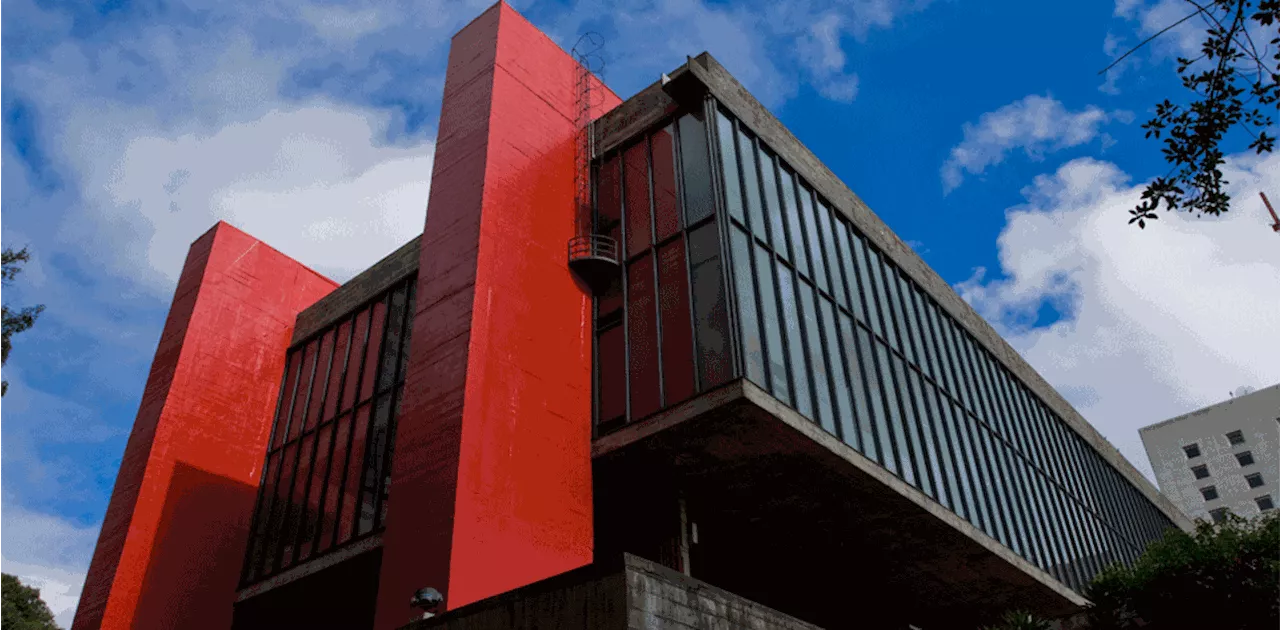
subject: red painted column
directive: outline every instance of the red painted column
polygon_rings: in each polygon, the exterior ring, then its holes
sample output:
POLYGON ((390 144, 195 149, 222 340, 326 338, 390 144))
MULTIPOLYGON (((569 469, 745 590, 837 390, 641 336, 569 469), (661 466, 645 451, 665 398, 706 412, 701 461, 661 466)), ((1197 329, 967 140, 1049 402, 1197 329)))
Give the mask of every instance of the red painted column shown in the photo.
MULTIPOLYGON (((566 246, 574 231, 574 143, 576 135, 578 66, 565 51, 504 3, 493 6, 454 37, 450 53, 422 250, 405 398, 398 424, 375 628, 400 627, 415 615, 408 602, 413 591, 429 585, 444 593, 450 609, 587 564, 592 558, 590 299, 566 267, 566 246)), ((620 101, 602 84, 597 116, 620 101)))
POLYGON ((73 625, 75 630, 97 628, 228 628, 261 467, 290 337, 297 313, 334 289, 336 284, 230 225, 220 222, 192 244, 181 275, 119 471, 73 625))

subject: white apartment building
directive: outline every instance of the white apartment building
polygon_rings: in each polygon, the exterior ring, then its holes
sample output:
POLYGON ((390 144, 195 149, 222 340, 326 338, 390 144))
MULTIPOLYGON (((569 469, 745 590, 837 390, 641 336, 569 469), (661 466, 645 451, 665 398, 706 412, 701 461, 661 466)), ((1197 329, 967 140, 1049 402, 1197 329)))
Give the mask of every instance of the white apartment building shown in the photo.
POLYGON ((1140 434, 1161 491, 1192 519, 1221 520, 1228 511, 1247 518, 1272 510, 1280 499, 1280 384, 1255 391, 1242 390, 1226 401, 1143 428, 1140 434))

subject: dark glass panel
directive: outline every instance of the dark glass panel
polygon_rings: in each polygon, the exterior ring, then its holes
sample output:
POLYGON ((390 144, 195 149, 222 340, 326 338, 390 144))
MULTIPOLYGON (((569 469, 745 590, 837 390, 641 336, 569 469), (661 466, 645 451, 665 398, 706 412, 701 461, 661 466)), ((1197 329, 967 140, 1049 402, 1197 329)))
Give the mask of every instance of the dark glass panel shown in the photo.
POLYGON ((873 418, 870 424, 874 434, 874 449, 871 442, 863 445, 868 455, 874 453, 873 457, 894 474, 898 474, 898 466, 891 442, 887 413, 885 408, 884 395, 877 357, 877 350, 883 352, 883 346, 877 345, 865 328, 858 327, 857 332, 860 352, 873 418))
POLYGON ((289 509, 294 474, 297 462, 298 442, 291 442, 284 447, 279 478, 274 489, 270 515, 266 530, 267 534, 263 557, 262 575, 273 573, 276 569, 281 541, 281 534, 289 509))
POLYGON ((856 429, 854 425, 852 401, 846 372, 835 314, 838 310, 827 297, 819 296, 818 301, 824 335, 824 346, 828 356, 834 393, 834 403, 836 423, 839 429, 837 435, 849 443, 856 443, 856 429))
POLYGON ((815 418, 824 429, 834 434, 836 430, 831 393, 830 377, 823 356, 823 339, 816 308, 814 287, 802 279, 798 284, 806 344, 817 403, 815 418))
POLYGON ((317 535, 323 512, 323 494, 326 488, 326 479, 329 474, 330 451, 332 446, 333 424, 326 424, 317 433, 314 463, 312 467, 310 486, 307 492, 306 509, 302 516, 301 540, 298 560, 304 560, 312 554, 313 542, 317 535))
POLYGON ((244 578, 245 582, 254 580, 261 570, 263 562, 263 553, 274 504, 275 489, 280 471, 282 454, 278 452, 268 456, 263 477, 264 481, 260 495, 255 517, 255 525, 250 542, 244 578))
POLYGON ((763 205, 761 199, 755 144, 751 136, 740 129, 738 138, 740 151, 743 180, 743 188, 751 232, 759 238, 768 243, 768 226, 763 205))
POLYGON ((626 410, 626 394, 625 345, 624 330, 622 326, 617 326, 600 333, 597 350, 598 356, 599 384, 599 418, 602 423, 622 417, 626 410))
POLYGON ((621 194, 620 177, 621 160, 619 154, 615 153, 602 162, 597 174, 597 198, 598 220, 597 231, 608 234, 621 224, 621 194))
POLYGON ((678 239, 658 249, 659 279, 659 306, 662 336, 662 369, 664 384, 665 404, 670 405, 684 400, 695 393, 692 329, 684 239, 678 239))
MULTIPOLYGON (((824 291, 830 291, 830 287, 820 241, 818 219, 815 211, 812 192, 804 183, 798 186, 799 200, 808 247, 808 255, 813 267, 813 273, 819 288, 824 291)), ((807 269, 801 268, 802 273, 807 269)))
POLYGON ((896 280, 898 292, 894 302, 899 306, 900 321, 904 324, 901 328, 906 358, 912 363, 920 366, 925 360, 917 353, 920 336, 919 327, 911 297, 914 291, 910 283, 899 269, 890 275, 896 280))
POLYGON ((629 374, 632 418, 640 418, 660 409, 658 338, 655 296, 653 255, 646 254, 628 265, 628 301, 627 316, 629 351, 629 374))
POLYGON ((647 147, 646 143, 642 141, 625 150, 623 158, 624 164, 624 183, 626 238, 626 256, 630 258, 648 249, 651 243, 651 215, 647 147))
POLYGON ((867 311, 866 321, 870 324, 871 330, 877 335, 884 335, 883 328, 879 313, 880 307, 876 301, 875 295, 877 284, 872 282, 872 272, 874 261, 869 256, 866 245, 861 237, 854 235, 852 240, 854 255, 856 259, 858 277, 867 311))
POLYGON ((332 361, 335 330, 330 330, 322 335, 320 344, 315 376, 304 427, 304 432, 313 430, 319 421, 326 392, 325 387, 329 380, 329 373, 332 361))
POLYGON ((294 401, 290 416, 288 433, 286 441, 296 440, 301 431, 311 396, 312 385, 316 378, 316 365, 318 361, 318 340, 313 340, 306 345, 304 357, 302 363, 302 370, 298 378, 299 384, 294 397, 294 401))
POLYGON ((385 299, 376 303, 372 310, 369 340, 366 350, 365 366, 360 393, 360 403, 367 400, 373 395, 373 388, 379 365, 378 360, 381 349, 387 309, 385 299))
MULTIPOLYGON (((903 472, 903 478, 912 485, 923 488, 921 476, 923 474, 914 452, 916 448, 908 433, 908 425, 914 423, 907 384, 905 380, 904 365, 901 358, 894 354, 885 352, 889 356, 895 379, 893 388, 886 388, 891 395, 889 408, 890 424, 903 472)), ((885 380, 886 385, 891 381, 885 380)))
POLYGON ((736 147, 736 135, 732 120, 721 111, 717 111, 719 153, 721 158, 724 178, 724 190, 726 207, 731 217, 745 223, 745 219, 738 157, 736 147))
POLYGON ((299 532, 299 525, 306 507, 307 498, 306 493, 309 486, 315 441, 313 436, 306 436, 300 443, 297 467, 293 484, 292 496, 288 513, 284 523, 284 530, 282 534, 281 557, 281 567, 286 567, 292 564, 296 549, 296 544, 299 532))
POLYGON ((351 321, 344 321, 337 329, 336 333, 332 367, 330 369, 327 392, 322 419, 326 421, 332 420, 338 409, 338 404, 341 394, 342 377, 347 368, 348 352, 351 334, 351 321))
POLYGON ((375 524, 376 505, 386 474, 386 456, 390 437, 391 395, 382 395, 374 404, 374 419, 370 434, 362 482, 360 516, 356 535, 364 535, 372 531, 375 524))
POLYGON ((710 166, 706 141, 706 133, 702 112, 692 112, 681 117, 678 122, 685 207, 688 224, 692 224, 711 215, 714 211, 714 200, 712 194, 710 166))
POLYGON ((785 218, 792 259, 795 263, 797 269, 802 270, 804 274, 808 274, 808 259, 806 254, 804 242, 805 238, 796 199, 795 177, 793 172, 785 168, 781 168, 779 174, 784 218, 785 218))
POLYGON ((753 266, 750 256, 750 238, 737 226, 730 227, 733 256, 733 274, 737 295, 738 313, 738 324, 742 338, 742 351, 746 377, 763 388, 768 388, 769 384, 766 377, 764 354, 752 277, 753 266))
POLYGON ((791 400, 788 383, 788 376, 782 332, 782 317, 779 312, 780 304, 775 294, 773 276, 774 270, 773 257, 766 248, 756 244, 755 251, 756 280, 760 295, 760 306, 766 346, 766 353, 769 364, 771 391, 775 397, 790 406, 791 400))
POLYGON ((358 504, 369 421, 369 404, 356 409, 356 420, 348 451, 347 470, 343 491, 341 511, 339 517, 338 544, 351 540, 358 515, 356 510, 358 504))
MULTIPOLYGON (((855 263, 855 256, 849 232, 849 228, 842 220, 837 220, 835 224, 836 228, 835 233, 840 252, 840 263, 843 270, 843 275, 846 286, 850 308, 857 319, 865 321, 866 319, 855 263)), ((857 260, 857 263, 864 264, 863 260, 857 260)))
POLYGON ((597 322, 604 320, 618 312, 623 306, 622 278, 620 272, 611 280, 608 287, 601 293, 596 296, 597 316, 597 322))
POLYGON ((657 240, 662 241, 680 230, 680 205, 675 174, 675 153, 674 128, 670 126, 657 131, 651 136, 652 148, 655 219, 657 240))
POLYGON ((840 332, 847 359, 847 367, 854 406, 857 434, 854 439, 847 435, 844 441, 874 460, 874 440, 871 428, 872 417, 865 380, 862 375, 861 354, 854 335, 856 327, 853 318, 843 312, 839 312, 840 332))
POLYGON ((830 290, 836 297, 841 306, 849 307, 843 287, 842 271, 835 243, 835 236, 832 226, 832 208, 815 195, 815 202, 814 211, 817 218, 818 235, 825 258, 831 281, 830 290))
POLYGON ((396 370, 399 364, 401 342, 404 337, 406 300, 407 293, 405 287, 401 287, 390 296, 390 312, 383 346, 380 373, 378 379, 378 392, 384 392, 396 383, 396 370))
POLYGON ((348 372, 346 376, 341 408, 344 411, 350 409, 354 404, 358 385, 360 380, 368 337, 368 326, 371 313, 366 309, 356 315, 354 327, 354 334, 350 351, 350 358, 348 362, 348 372))
POLYGON ((777 271, 778 291, 782 312, 782 321, 785 327, 785 339, 787 346, 787 353, 795 388, 794 408, 803 416, 813 419, 813 400, 808 378, 809 370, 805 356, 804 341, 800 325, 800 314, 794 290, 792 270, 778 261, 775 265, 777 271))
POLYGON ((282 388, 279 408, 274 422, 273 435, 271 442, 271 449, 279 448, 283 442, 288 430, 288 424, 287 420, 291 415, 293 400, 296 394, 298 377, 301 370, 300 365, 304 354, 299 349, 288 352, 288 359, 282 388))
POLYGON ((912 430, 918 456, 924 471, 921 476, 927 487, 926 492, 945 505, 949 505, 941 466, 935 446, 934 435, 930 410, 925 404, 923 382, 915 370, 908 368, 906 370, 911 389, 915 412, 915 421, 912 430))
POLYGON ((334 425, 334 445, 331 460, 331 469, 326 484, 323 513, 320 530, 320 535, 316 550, 318 554, 332 546, 337 524, 339 505, 342 490, 352 423, 352 414, 347 414, 340 417, 334 425))
POLYGON ((761 179, 763 191, 764 210, 769 222, 773 248, 785 258, 789 259, 788 250, 788 242, 785 235, 784 220, 782 207, 779 202, 775 160, 774 156, 762 147, 760 153, 761 179))
POLYGON ((725 300, 717 227, 714 221, 689 232, 688 236, 693 295, 693 304, 696 326, 695 330, 700 386, 703 391, 727 382, 734 374, 725 300))

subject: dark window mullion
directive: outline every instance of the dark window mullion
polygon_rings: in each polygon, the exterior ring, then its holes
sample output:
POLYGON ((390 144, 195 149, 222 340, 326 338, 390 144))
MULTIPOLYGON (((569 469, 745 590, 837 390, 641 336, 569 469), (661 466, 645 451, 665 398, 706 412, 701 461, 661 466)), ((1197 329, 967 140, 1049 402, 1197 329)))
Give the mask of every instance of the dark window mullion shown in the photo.
MULTIPOLYGON (((287 395, 292 403, 292 393, 285 391, 285 385, 288 381, 289 352, 286 357, 273 423, 273 430, 267 442, 267 453, 263 460, 263 479, 259 486, 255 505, 256 509, 250 524, 250 541, 248 550, 242 567, 241 578, 242 583, 250 579, 250 575, 257 572, 251 566, 256 549, 262 542, 256 534, 260 525, 260 521, 267 516, 265 512, 268 507, 264 501, 268 477, 267 473, 271 456, 276 452, 271 448, 276 432, 284 429, 280 428, 280 413, 284 405, 284 401, 287 395)), ((273 486, 272 492, 276 491, 273 486)))
MULTIPOLYGON (((325 425, 322 421, 332 378, 331 376, 336 352, 337 338, 339 327, 332 324, 323 331, 317 346, 318 350, 323 348, 324 335, 333 330, 333 340, 329 349, 330 355, 323 374, 324 381, 323 386, 317 406, 317 414, 320 418, 312 429, 310 437, 314 441, 311 451, 311 459, 307 467, 308 474, 303 491, 302 510, 299 515, 298 530, 295 534, 293 557, 290 564, 296 564, 301 554, 307 528, 307 515, 306 508, 310 505, 311 483, 311 477, 315 476, 314 463, 319 460, 317 449, 319 445, 318 438, 321 428, 325 425)), ((304 418, 304 430, 298 439, 299 444, 309 437, 305 429, 306 423, 304 418)), ((309 404, 305 413, 309 414, 310 410, 309 404)), ((332 451, 332 437, 329 444, 332 451)), ((319 509, 323 510, 322 502, 319 509)), ((298 452, 301 454, 301 445, 298 452)), ((315 516, 320 517, 318 512, 315 516)))
MULTIPOLYGON (((292 441, 298 445, 297 454, 294 458, 293 469, 291 476, 291 485, 281 525, 287 534, 290 518, 290 513, 293 508, 293 495, 292 486, 298 483, 297 475, 302 457, 302 439, 300 430, 300 436, 292 441)), ((316 356, 311 362, 310 370, 311 374, 308 380, 307 393, 301 416, 298 421, 305 427, 308 412, 313 389, 316 369, 319 362, 320 342, 317 338, 315 342, 316 356)), ((274 554, 275 558, 272 562, 272 573, 279 570, 284 560, 284 550, 291 545, 287 545, 285 540, 281 536, 277 549, 274 554)), ((286 432, 285 437, 286 443, 290 440, 286 432)), ((292 545, 292 550, 296 552, 296 545, 292 545)), ((297 400, 295 395, 295 405, 297 400)))
MULTIPOLYGON (((337 509, 336 520, 343 517, 342 510, 346 493, 347 480, 352 472, 350 452, 354 442, 360 404, 359 386, 363 378, 368 358, 368 349, 372 328, 372 319, 375 308, 371 302, 353 316, 353 341, 350 352, 355 352, 356 346, 354 336, 360 314, 367 312, 368 316, 364 329, 363 339, 359 342, 359 365, 355 374, 356 384, 352 406, 349 411, 351 419, 351 428, 347 433, 347 442, 343 450, 342 474, 339 482, 336 503, 337 509)), ((336 545, 342 528, 340 522, 335 522, 330 547, 336 545)), ((345 517, 354 519, 352 531, 358 521, 358 510, 353 510, 352 514, 345 517)), ((336 434, 334 439, 335 443, 338 437, 336 434)), ((358 507, 357 501, 352 504, 358 507)))
MULTIPOLYGON (((377 481, 381 490, 384 483, 390 484, 385 478, 390 477, 395 434, 398 423, 397 411, 404 388, 394 385, 386 399, 390 408, 386 430, 387 436, 382 455, 383 468, 377 481)), ((405 343, 406 337, 406 326, 412 326, 414 306, 414 289, 406 283, 401 288, 405 293, 403 310, 397 343, 396 358, 393 368, 395 372, 392 382, 398 383, 401 376, 400 372, 402 363, 399 359, 400 353, 409 351, 405 343)), ((377 531, 382 525, 383 504, 386 499, 381 491, 375 498, 373 531, 377 531)), ((384 364, 380 359, 379 364, 384 364)))
MULTIPOLYGON (((377 396, 375 385, 374 393, 369 396, 369 420, 367 424, 364 445, 363 461, 357 486, 358 490, 355 502, 356 526, 354 530, 353 539, 366 535, 360 533, 359 523, 365 494, 368 490, 365 475, 376 460, 377 455, 373 440, 379 403, 388 404, 389 400, 377 396)), ((375 384, 381 380, 386 341, 390 330, 390 320, 393 310, 391 306, 393 292, 387 292, 380 302, 385 303, 382 325, 377 347, 373 378, 375 384)), ((376 310, 371 311, 370 328, 373 328, 372 315, 376 310)), ((375 341, 370 338, 370 345, 375 341)), ((373 516, 376 522, 376 511, 373 516)))

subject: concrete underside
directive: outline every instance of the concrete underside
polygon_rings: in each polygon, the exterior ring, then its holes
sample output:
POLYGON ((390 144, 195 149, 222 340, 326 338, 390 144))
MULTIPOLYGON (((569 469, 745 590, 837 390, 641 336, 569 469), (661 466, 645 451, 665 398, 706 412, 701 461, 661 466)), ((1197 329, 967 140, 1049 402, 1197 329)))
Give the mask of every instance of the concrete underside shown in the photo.
POLYGON ((654 526, 653 514, 679 514, 665 498, 683 494, 688 521, 697 524, 697 541, 687 549, 691 576, 823 627, 973 627, 1015 607, 1053 618, 1076 613, 1086 601, 999 544, 746 382, 737 382, 659 416, 629 426, 595 441, 598 553, 606 555, 622 551, 653 555, 667 529, 654 526))

